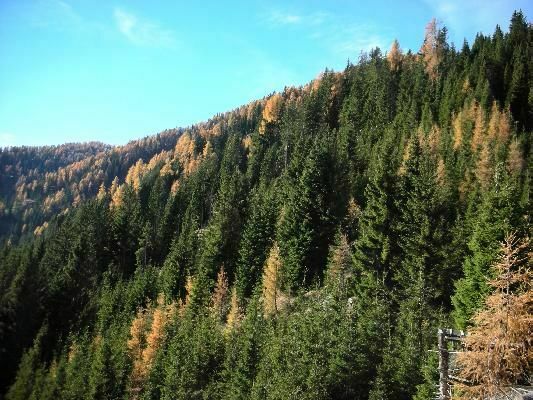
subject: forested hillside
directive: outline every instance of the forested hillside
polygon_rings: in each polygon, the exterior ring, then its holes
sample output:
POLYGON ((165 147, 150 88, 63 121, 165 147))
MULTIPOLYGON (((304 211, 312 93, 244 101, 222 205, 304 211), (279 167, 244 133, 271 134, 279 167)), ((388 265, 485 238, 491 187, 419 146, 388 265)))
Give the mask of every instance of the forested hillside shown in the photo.
POLYGON ((115 177, 123 180, 131 166, 139 160, 149 160, 156 155, 175 146, 180 130, 166 130, 157 135, 131 142, 124 146, 113 147, 99 143, 69 144, 57 146, 0 148, 0 240, 18 241, 21 237, 25 238, 34 234, 39 235, 53 216, 66 211, 70 207, 75 206, 84 200, 96 196, 101 185, 110 185, 115 177))
MULTIPOLYGON (((434 399, 437 379, 436 332, 438 327, 468 328, 493 288, 489 283, 503 238, 512 231, 519 240, 530 234, 531 133, 533 129, 533 28, 521 12, 514 12, 507 32, 497 27, 491 36, 478 35, 470 46, 465 40, 460 49, 448 44, 446 30, 430 21, 419 53, 404 52, 396 40, 388 52, 376 48, 340 73, 327 70, 308 85, 284 90, 192 127, 167 131, 121 147, 93 144, 38 148, 11 148, 0 151, 0 232, 4 242, 0 250, 0 390, 7 399, 434 399)), ((519 384, 531 379, 530 374, 513 376, 519 384)))

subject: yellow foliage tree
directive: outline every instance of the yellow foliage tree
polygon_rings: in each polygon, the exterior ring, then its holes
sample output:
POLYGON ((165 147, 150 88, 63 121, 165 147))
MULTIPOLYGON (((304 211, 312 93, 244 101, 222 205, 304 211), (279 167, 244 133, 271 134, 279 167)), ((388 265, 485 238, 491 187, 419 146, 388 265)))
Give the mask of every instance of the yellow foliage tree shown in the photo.
POLYGON ((192 136, 190 132, 186 132, 181 135, 176 144, 174 151, 175 156, 180 162, 183 168, 184 173, 186 176, 196 169, 198 162, 195 156, 195 141, 192 136))
POLYGON ((425 33, 425 38, 420 51, 426 64, 426 71, 432 81, 438 77, 438 67, 441 61, 442 55, 442 50, 439 45, 438 35, 439 33, 437 21, 434 17, 426 26, 425 33))
POLYGON ((106 195, 106 189, 104 183, 102 182, 99 188, 98 194, 97 195, 97 199, 100 200, 104 199, 106 195))
POLYGON ((459 113, 453 117, 452 124, 454 136, 454 141, 453 146, 454 150, 456 150, 460 148, 462 144, 463 138, 463 112, 459 110, 459 113))
POLYGON ((228 291, 228 280, 223 265, 218 272, 216 285, 212 297, 211 302, 211 306, 213 313, 217 319, 222 320, 226 314, 228 291))
POLYGON ((533 278, 530 267, 531 259, 530 239, 518 240, 515 235, 509 234, 501 245, 501 255, 494 267, 496 277, 488 282, 493 291, 486 301, 484 308, 473 317, 474 324, 465 340, 465 351, 458 355, 459 376, 465 383, 457 385, 455 399, 483 399, 492 398, 496 393, 500 394, 510 386, 527 380, 530 373, 533 360, 533 278))
POLYGON ((488 144, 484 143, 477 162, 475 171, 475 175, 477 179, 483 188, 487 188, 491 180, 493 172, 491 157, 491 152, 488 144))
POLYGON ((117 176, 115 176, 110 187, 109 192, 110 195, 113 196, 117 190, 119 186, 119 180, 117 176))
POLYGON ((123 202, 124 186, 122 185, 120 185, 117 190, 116 190, 112 196, 111 207, 119 207, 123 202))
POLYGON ((508 110, 504 112, 500 113, 498 128, 497 135, 497 139, 500 144, 506 144, 508 141, 511 133, 511 129, 510 114, 508 110))
POLYGON ((240 322, 242 318, 242 315, 238 299, 237 292, 235 287, 233 287, 231 297, 231 303, 230 310, 228 314, 226 326, 226 332, 230 332, 239 326, 240 322))
POLYGON ((483 142, 485 130, 485 117, 483 109, 476 104, 475 105, 474 113, 475 115, 475 123, 471 143, 471 147, 472 151, 478 151, 483 142))
POLYGON ((397 39, 395 39, 392 44, 389 52, 387 55, 387 59, 389 62, 390 69, 393 71, 397 71, 399 69, 402 59, 403 55, 399 43, 397 39))
POLYGON ((437 124, 433 124, 427 134, 424 130, 422 126, 419 127, 417 133, 419 142, 422 148, 429 152, 432 156, 436 156, 441 142, 441 131, 437 124))
POLYGON ((174 151, 176 157, 182 162, 186 161, 190 155, 190 150, 191 146, 190 145, 192 141, 191 138, 191 134, 188 132, 186 132, 181 135, 176 144, 174 151))
POLYGON ((133 186, 136 191, 138 191, 140 187, 140 182, 142 177, 144 173, 145 167, 144 163, 142 159, 139 159, 128 171, 126 178, 126 183, 127 183, 133 186))
POLYGON ((513 175, 518 175, 522 170, 524 166, 524 161, 521 149, 520 150, 520 145, 517 139, 511 141, 509 145, 507 160, 507 170, 513 175))
POLYGON ((403 176, 406 172, 406 167, 411 155, 412 147, 412 143, 413 142, 409 141, 404 148, 404 150, 402 158, 402 162, 398 170, 398 175, 403 176))
POLYGON ((170 176, 174 175, 174 170, 173 172, 172 166, 170 160, 167 160, 160 170, 160 176, 165 176, 169 175, 170 176))
POLYGON ((186 279, 185 290, 186 288, 186 293, 185 304, 187 305, 190 301, 190 297, 192 293, 194 285, 194 280, 192 276, 190 275, 188 275, 186 279))
POLYGON ((282 97, 280 93, 276 93, 266 100, 265 106, 263 110, 263 119, 260 126, 260 133, 263 134, 265 133, 267 123, 272 123, 277 122, 281 114, 282 102, 282 97))
POLYGON ((142 357, 143 350, 146 338, 146 309, 139 309, 135 317, 132 322, 130 329, 130 337, 126 344, 133 364, 130 378, 131 382, 131 389, 132 393, 136 393, 140 391, 140 385, 141 385, 144 373, 144 367, 142 357))
POLYGON ((278 119, 280 111, 281 105, 281 95, 278 93, 276 93, 267 100, 263 112, 263 119, 268 122, 274 122, 278 119))
POLYGON ((489 139, 493 140, 494 138, 495 140, 498 135, 498 131, 500 123, 499 118, 500 120, 500 114, 496 101, 494 101, 491 110, 491 115, 488 126, 488 130, 487 134, 489 139))
POLYGON ((467 94, 472 90, 469 78, 466 78, 464 82, 463 83, 462 89, 462 93, 467 94))
POLYGON ((437 184, 441 187, 444 187, 446 184, 446 176, 447 178, 446 167, 443 158, 439 158, 437 166, 436 175, 436 180, 437 184))
POLYGON ((281 295, 280 280, 281 263, 279 249, 279 248, 276 242, 270 251, 269 256, 265 263, 263 277, 263 306, 265 315, 271 315, 276 314, 280 306, 281 295))
POLYGON ((145 309, 140 309, 132 322, 130 329, 130 336, 127 345, 133 365, 130 377, 130 391, 133 398, 137 398, 142 389, 151 369, 154 360, 158 350, 163 342, 164 338, 165 327, 172 318, 176 309, 175 303, 166 304, 162 295, 159 295, 156 304, 145 309))
POLYGON ((249 150, 251 149, 252 145, 252 139, 250 135, 246 135, 242 140, 242 145, 244 149, 249 150))
POLYGON ((142 353, 142 358, 145 370, 144 377, 145 379, 151 367, 157 351, 161 345, 164 337, 164 330, 167 324, 174 314, 176 308, 174 302, 169 305, 165 304, 163 296, 159 295, 157 303, 157 307, 153 310, 152 321, 149 333, 146 338, 146 346, 142 353))
POLYGON ((349 202, 348 200, 347 214, 346 219, 350 222, 355 224, 355 223, 359 218, 362 212, 362 210, 353 197, 350 197, 349 202))
POLYGON ((203 148, 202 157, 206 158, 210 156, 213 152, 213 148, 212 144, 210 140, 208 140, 203 148))
POLYGON ((109 194, 111 198, 110 208, 111 207, 112 208, 118 206, 122 203, 122 190, 120 184, 119 186, 119 181, 118 177, 115 177, 109 189, 109 194))

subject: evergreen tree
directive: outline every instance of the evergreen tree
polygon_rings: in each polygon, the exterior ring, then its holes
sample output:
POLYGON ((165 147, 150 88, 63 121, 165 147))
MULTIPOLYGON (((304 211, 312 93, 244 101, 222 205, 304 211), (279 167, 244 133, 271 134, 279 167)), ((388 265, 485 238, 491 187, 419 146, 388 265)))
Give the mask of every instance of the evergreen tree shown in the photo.
POLYGON ((500 247, 500 253, 494 266, 495 277, 488 281, 492 293, 487 297, 484 307, 477 312, 473 319, 474 325, 465 340, 466 351, 459 354, 458 362, 461 367, 459 376, 471 385, 460 384, 456 390, 462 398, 472 396, 479 397, 492 396, 505 390, 511 385, 527 381, 530 367, 530 357, 527 353, 529 345, 528 341, 532 326, 531 318, 532 288, 531 272, 528 268, 527 252, 531 250, 528 240, 520 240, 513 234, 508 234, 500 247))
POLYGON ((334 226, 335 218, 331 200, 334 195, 332 191, 332 178, 330 169, 331 161, 328 154, 326 144, 317 139, 305 163, 304 170, 299 178, 295 188, 289 188, 288 198, 283 209, 278 229, 279 246, 284 266, 284 284, 287 289, 294 290, 299 286, 305 286, 310 284, 315 280, 320 281, 326 264, 328 248, 334 234, 334 226))
POLYGON ((453 296, 454 316, 457 326, 464 328, 468 326, 475 311, 481 307, 488 292, 488 287, 485 280, 490 274, 490 266, 496 256, 498 245, 504 235, 510 228, 519 226, 518 219, 521 211, 518 206, 516 188, 509 182, 502 172, 489 190, 484 195, 478 211, 474 216, 475 220, 472 235, 468 243, 469 253, 463 264, 464 277, 456 281, 456 291, 453 296))
POLYGON ((257 372, 257 368, 260 362, 260 353, 262 344, 264 340, 265 325, 258 295, 252 297, 246 310, 246 315, 239 327, 231 331, 229 335, 225 353, 224 368, 222 374, 223 398, 230 399, 249 399, 250 395, 257 372))
POLYGON ((341 72, 325 71, 306 86, 289 88, 187 128, 171 130, 119 147, 90 144, 0 149, 0 395, 10 399, 177 398, 336 399, 431 398, 436 379, 435 328, 451 325, 471 331, 463 373, 478 387, 488 388, 484 375, 510 385, 527 367, 527 312, 530 290, 508 254, 505 268, 495 264, 500 242, 509 230, 524 238, 529 228, 529 185, 533 93, 531 89, 531 28, 522 12, 514 12, 508 34, 497 27, 492 36, 478 35, 470 48, 466 40, 460 51, 447 43, 447 30, 430 23, 420 55, 401 51, 397 41, 386 56, 376 47, 341 72))
POLYGON ((275 230, 275 223, 277 212, 277 203, 273 189, 269 189, 266 184, 261 184, 252 192, 252 196, 249 207, 249 215, 245 224, 243 230, 236 270, 236 283, 238 294, 241 299, 249 297, 252 293, 253 289, 260 280, 262 269, 273 241, 275 230))

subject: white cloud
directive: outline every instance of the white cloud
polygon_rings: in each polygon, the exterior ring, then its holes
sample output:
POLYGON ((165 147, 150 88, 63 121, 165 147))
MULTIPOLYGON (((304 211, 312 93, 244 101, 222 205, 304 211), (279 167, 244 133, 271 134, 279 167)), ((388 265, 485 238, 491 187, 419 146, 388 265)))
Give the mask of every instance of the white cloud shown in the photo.
POLYGON ((268 16, 268 22, 274 26, 285 25, 318 25, 322 24, 328 15, 324 13, 319 12, 310 14, 300 14, 285 12, 278 10, 271 10, 268 16))
POLYGON ((3 132, 5 133, 0 133, 0 148, 5 147, 7 147, 15 145, 15 140, 16 138, 14 134, 3 132))
POLYGON ((387 33, 387 29, 382 26, 375 26, 367 24, 361 24, 351 23, 340 18, 336 17, 322 27, 311 32, 310 37, 314 40, 320 43, 332 53, 339 57, 353 60, 362 52, 368 52, 378 46, 384 53, 388 48, 388 46, 392 40, 392 34, 387 33))
POLYGON ((34 28, 54 31, 64 33, 80 35, 99 36, 107 36, 110 31, 109 27, 99 21, 88 19, 83 15, 74 7, 65 0, 38 0, 26 6, 24 10, 24 19, 34 28))
POLYGON ((51 28, 60 31, 78 29, 83 25, 83 21, 79 14, 75 11, 71 5, 64 1, 60 0, 39 0, 28 9, 27 17, 33 26, 41 28, 51 28))
POLYGON ((153 22, 142 19, 135 15, 119 8, 115 8, 114 15, 116 26, 120 33, 124 35, 129 41, 137 45, 143 46, 164 47, 174 47, 177 43, 173 30, 165 29, 153 22))
POLYGON ((354 27, 347 27, 343 29, 340 36, 346 39, 336 38, 332 38, 332 49, 334 52, 347 57, 353 57, 357 55, 362 51, 367 52, 377 47, 379 47, 384 53, 387 49, 387 41, 384 37, 377 33, 377 29, 367 26, 358 26, 354 27))
POLYGON ((269 20, 275 24, 286 25, 294 24, 298 24, 302 22, 302 16, 293 14, 289 14, 277 12, 273 12, 270 16, 269 20))
POLYGON ((506 29, 511 17, 513 11, 519 9, 526 9, 528 5, 528 0, 492 0, 487 3, 486 0, 424 0, 424 1, 435 17, 445 25, 449 30, 450 39, 457 45, 461 45, 464 37, 473 29, 477 32, 482 32, 487 35, 493 33, 495 26, 499 23, 504 30, 506 29))
POLYGON ((284 26, 299 26, 306 36, 332 53, 345 59, 357 57, 361 51, 369 51, 376 47, 380 47, 384 52, 392 40, 387 39, 386 27, 364 24, 357 24, 345 16, 319 11, 307 14, 300 14, 283 12, 277 9, 274 9, 267 13, 268 17, 266 21, 270 26, 281 28, 284 26))

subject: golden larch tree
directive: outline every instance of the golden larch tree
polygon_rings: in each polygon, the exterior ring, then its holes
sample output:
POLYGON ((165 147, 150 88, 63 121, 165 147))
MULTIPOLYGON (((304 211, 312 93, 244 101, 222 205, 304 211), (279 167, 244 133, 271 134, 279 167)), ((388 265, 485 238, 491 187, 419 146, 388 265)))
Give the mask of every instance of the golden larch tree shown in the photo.
POLYGON ((431 128, 427 137, 427 145, 429 150, 434 157, 438 152, 441 142, 441 131, 437 124, 433 124, 431 128))
POLYGON ((485 123, 485 117, 483 108, 475 103, 475 111, 474 109, 475 119, 474 128, 471 141, 471 147, 472 151, 478 151, 482 144, 484 140, 485 128, 486 130, 485 123))
POLYGON ((179 305, 179 309, 180 315, 184 314, 186 308, 190 302, 191 301, 191 297, 194 286, 194 281, 193 276, 189 275, 186 277, 185 288, 185 299, 182 303, 182 301, 180 298, 178 305, 179 305))
POLYGON ((196 157, 195 151, 196 145, 195 141, 190 132, 185 132, 179 138, 174 149, 174 155, 180 162, 183 168, 185 176, 187 176, 196 169, 199 162, 196 157))
POLYGON ((485 189, 487 188, 492 178, 493 173, 493 169, 491 157, 491 152, 488 143, 484 143, 480 152, 479 157, 476 164, 475 175, 481 186, 485 189))
POLYGON ((202 157, 205 158, 209 157, 212 153, 213 155, 213 148, 212 144, 210 140, 208 140, 205 145, 202 152, 202 157))
POLYGON ((426 65, 426 72, 429 76, 431 80, 435 80, 438 75, 438 69, 442 56, 442 49, 440 49, 438 36, 439 32, 437 20, 434 18, 426 25, 425 32, 425 36, 423 44, 420 50, 420 52, 426 65))
POLYGON ((226 325, 226 334, 232 331, 238 327, 242 318, 242 313, 240 307, 236 289, 237 288, 233 287, 231 297, 231 301, 230 310, 228 314, 226 325))
POLYGON ((211 308, 213 313, 217 319, 221 321, 224 317, 226 313, 227 309, 228 285, 228 279, 223 266, 221 266, 217 276, 217 280, 214 291, 212 295, 211 304, 211 308))
MULTIPOLYGON (((403 176, 406 172, 407 164, 411 156, 412 146, 413 145, 411 141, 410 141, 405 145, 404 150, 402 157, 402 161, 398 170, 398 175, 403 176)), ((419 138, 416 139, 419 140, 419 138)))
POLYGON ((491 109, 489 122, 488 126, 487 135, 490 140, 495 140, 498 135, 498 131, 500 123, 499 118, 500 120, 500 114, 496 101, 494 101, 491 109))
POLYGON ((111 198, 112 200, 110 206, 113 207, 117 207, 121 206, 123 202, 124 192, 124 185, 120 185, 115 191, 112 196, 111 198))
POLYGON ((402 59, 403 55, 399 43, 397 39, 395 39, 392 44, 390 50, 387 55, 387 59, 389 63, 390 68, 392 71, 396 71, 399 69, 402 59))
POLYGON ((265 133, 267 123, 272 123, 277 122, 281 115, 282 103, 282 97, 280 93, 275 93, 266 101, 262 116, 263 118, 259 130, 261 134, 265 133))
POLYGON ((179 180, 175 180, 172 184, 170 191, 172 195, 175 195, 177 193, 180 186, 180 182, 179 180))
POLYGON ((143 378, 146 378, 150 370, 158 350, 162 343, 164 338, 164 331, 166 326, 173 316, 176 309, 175 303, 167 304, 165 303, 163 295, 159 294, 157 302, 157 305, 152 313, 152 321, 149 333, 146 337, 146 345, 142 353, 142 358, 144 366, 144 371, 143 378))
POLYGON ((151 369, 157 353, 164 340, 165 328, 168 323, 172 318, 176 309, 176 303, 166 304, 163 295, 159 295, 155 305, 150 305, 145 309, 140 309, 132 322, 130 329, 130 338, 127 343, 128 348, 132 362, 132 369, 130 377, 130 392, 133 398, 138 398, 151 369))
POLYGON ((529 238, 518 240, 514 234, 508 234, 502 244, 500 256, 494 267, 495 278, 488 281, 493 293, 486 299, 485 306, 473 318, 474 323, 465 340, 465 351, 458 355, 459 377, 465 382, 456 386, 456 399, 483 399, 492 398, 496 393, 500 394, 512 385, 527 381, 533 360, 533 278, 531 270, 531 250, 529 238))
POLYGON ((174 172, 172 168, 172 164, 171 164, 170 160, 166 160, 164 164, 161 168, 159 173, 161 177, 162 176, 168 176, 166 175, 173 176, 174 174, 174 172))
POLYGON ((462 144, 463 138, 463 111, 458 111, 460 112, 456 115, 452 117, 452 126, 454 135, 453 140, 454 138, 453 146, 454 150, 456 150, 460 148, 462 144))
POLYGON ((107 193, 106 190, 104 183, 102 182, 99 188, 98 194, 97 195, 97 199, 99 200, 103 200, 105 197, 107 193))
POLYGON ((511 132, 511 119, 509 111, 505 110, 504 112, 500 113, 499 120, 497 135, 496 137, 498 142, 501 144, 506 144, 510 138, 511 132))
POLYGON ((115 176, 109 189, 109 194, 111 198, 110 208, 118 206, 122 204, 122 193, 123 191, 121 185, 119 184, 119 180, 117 176, 115 176))
POLYGON ((445 163, 443 159, 439 158, 437 165, 436 174, 435 178, 437 183, 440 187, 444 187, 446 185, 447 175, 445 163))
POLYGON ((361 206, 357 203, 353 197, 350 197, 349 201, 348 199, 347 213, 345 218, 347 223, 354 225, 356 224, 360 217, 362 212, 361 206))
POLYGON ((280 275, 281 267, 282 268, 278 244, 276 242, 271 249, 268 257, 265 263, 263 277, 263 306, 265 315, 274 315, 279 310, 281 295, 280 275))
POLYGON ((117 176, 116 175, 112 182, 109 191, 109 193, 112 197, 114 194, 117 190, 119 186, 119 180, 117 176))
POLYGON ((140 188, 140 182, 145 170, 145 166, 143 160, 139 159, 128 171, 125 181, 129 184, 133 186, 133 187, 137 192, 140 188))
POLYGON ((511 141, 509 145, 506 166, 508 171, 513 175, 519 175, 524 167, 524 160, 519 141, 516 139, 511 141))
POLYGON ((142 358, 143 349, 146 340, 147 318, 147 311, 141 308, 138 311, 130 326, 130 337, 127 342, 127 347, 129 351, 132 362, 132 369, 130 377, 131 385, 130 389, 133 394, 140 392, 140 385, 143 379, 144 371, 144 364, 142 358))

